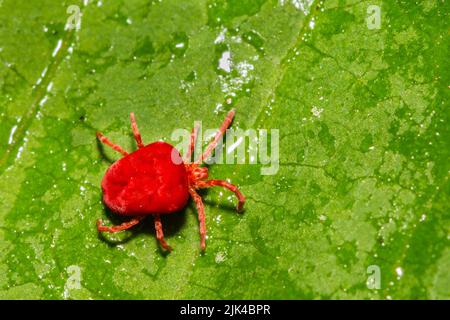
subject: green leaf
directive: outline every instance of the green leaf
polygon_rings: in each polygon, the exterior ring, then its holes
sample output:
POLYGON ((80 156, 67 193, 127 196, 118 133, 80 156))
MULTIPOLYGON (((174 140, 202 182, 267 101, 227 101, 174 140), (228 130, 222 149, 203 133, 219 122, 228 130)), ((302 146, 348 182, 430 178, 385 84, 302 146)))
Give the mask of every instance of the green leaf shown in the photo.
POLYGON ((0 298, 75 299, 179 298, 238 299, 358 298, 389 299, 450 299, 449 205, 450 201, 449 166, 450 153, 449 112, 449 2, 440 1, 367 1, 339 0, 177 1, 24 1, 0 0, 0 298), (162 217, 166 239, 176 250, 166 255, 158 247, 151 217, 132 230, 113 235, 99 235, 94 222, 100 217, 112 225, 123 221, 103 208, 100 183, 106 168, 120 156, 96 142, 95 131, 100 131, 127 150, 135 150, 128 113, 135 112, 144 141, 169 140, 174 129, 192 129, 195 120, 201 120, 204 128, 217 128, 231 106, 237 109, 234 128, 280 130, 280 166, 276 175, 261 175, 261 164, 210 165, 210 177, 233 181, 247 197, 246 210, 241 216, 234 211, 235 198, 228 192, 215 187, 202 194, 206 208, 208 236, 206 254, 200 254, 197 214, 192 202, 183 212, 162 217), (80 30, 64 28, 74 13, 66 10, 75 3, 81 10, 80 30), (374 13, 368 9, 372 4, 380 7, 380 28, 368 28, 374 13), (368 286, 379 271, 380 288, 368 286))

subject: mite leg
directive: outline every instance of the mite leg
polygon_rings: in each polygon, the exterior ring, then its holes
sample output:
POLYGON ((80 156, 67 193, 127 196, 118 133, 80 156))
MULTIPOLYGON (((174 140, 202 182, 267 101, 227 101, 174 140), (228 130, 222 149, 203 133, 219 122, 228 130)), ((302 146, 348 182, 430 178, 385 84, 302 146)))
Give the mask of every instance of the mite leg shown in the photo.
POLYGON ((130 117, 131 121, 132 129, 134 136, 135 139, 139 148, 145 147, 144 146, 140 133, 137 126, 134 113, 130 113, 130 117))
POLYGON ((130 228, 139 223, 144 217, 145 216, 140 216, 142 217, 136 217, 129 221, 130 222, 125 222, 119 225, 113 226, 105 226, 102 224, 102 220, 100 218, 97 222, 97 228, 99 232, 105 232, 114 233, 129 229, 130 228))
POLYGON ((160 216, 159 214, 155 214, 154 217, 155 228, 156 232, 156 236, 162 247, 166 250, 170 252, 172 249, 166 242, 164 238, 160 216))
POLYGON ((209 180, 207 181, 201 181, 196 184, 197 189, 198 188, 206 188, 214 186, 220 186, 228 189, 234 193, 238 199, 237 211, 241 212, 245 203, 245 197, 239 190, 236 186, 223 180, 209 180))
POLYGON ((207 147, 205 151, 200 158, 194 163, 198 164, 202 163, 202 161, 210 155, 212 151, 217 145, 218 142, 222 136, 223 136, 227 129, 230 125, 233 119, 235 114, 235 110, 233 109, 228 112, 228 113, 224 121, 219 129, 216 134, 214 139, 207 147))
POLYGON ((125 156, 129 154, 119 146, 113 143, 103 135, 99 132, 97 132, 96 135, 99 140, 106 145, 110 147, 116 151, 121 153, 124 157, 125 156))
POLYGON ((190 189, 189 191, 196 205, 198 213, 198 217, 200 226, 200 236, 201 240, 200 242, 201 250, 205 250, 206 246, 206 232, 205 215, 204 206, 201 198, 198 194, 194 189, 190 189))
POLYGON ((185 162, 185 163, 190 162, 192 154, 194 153, 195 146, 199 129, 199 125, 197 123, 193 129, 190 138, 190 143, 189 148, 184 158, 185 162))

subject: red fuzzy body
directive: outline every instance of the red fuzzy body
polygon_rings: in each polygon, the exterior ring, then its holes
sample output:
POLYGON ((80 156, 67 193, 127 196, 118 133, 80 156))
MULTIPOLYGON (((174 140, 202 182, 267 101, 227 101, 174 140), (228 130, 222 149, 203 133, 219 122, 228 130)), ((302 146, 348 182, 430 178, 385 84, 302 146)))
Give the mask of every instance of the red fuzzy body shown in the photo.
POLYGON ((154 142, 122 158, 109 167, 102 181, 103 199, 105 204, 113 211, 122 215, 134 215, 165 214, 179 211, 185 207, 189 198, 187 171, 179 153, 173 146, 164 142, 154 142), (180 159, 172 159, 172 151, 175 157, 180 159))

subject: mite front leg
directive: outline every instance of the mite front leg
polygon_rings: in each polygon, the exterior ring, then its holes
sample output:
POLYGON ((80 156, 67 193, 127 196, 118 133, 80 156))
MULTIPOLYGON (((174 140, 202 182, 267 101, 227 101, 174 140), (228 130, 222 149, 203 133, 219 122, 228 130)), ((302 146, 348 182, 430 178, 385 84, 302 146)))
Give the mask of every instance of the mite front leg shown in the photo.
POLYGON ((130 113, 130 117, 132 128, 133 134, 138 146, 138 148, 140 148, 144 147, 140 133, 137 126, 134 113, 130 113))
POLYGON ((97 132, 96 135, 99 140, 106 145, 110 147, 116 151, 120 153, 124 156, 128 155, 128 152, 127 152, 119 146, 113 143, 102 134, 99 132, 97 132))
POLYGON ((201 181, 197 182, 196 187, 199 188, 208 188, 214 186, 220 186, 228 189, 234 193, 238 199, 237 212, 241 212, 245 203, 245 197, 239 190, 236 186, 226 181, 222 180, 209 180, 207 181, 201 181))
POLYGON ((129 229, 130 228, 139 223, 144 217, 143 216, 141 217, 137 217, 133 219, 128 222, 125 222, 119 225, 113 226, 106 226, 102 225, 102 221, 100 218, 97 222, 97 228, 99 232, 105 232, 114 233, 129 229))
POLYGON ((217 145, 222 136, 224 135, 228 127, 229 127, 233 120, 235 113, 235 109, 231 109, 228 113, 224 121, 219 129, 216 134, 213 141, 208 145, 205 151, 197 161, 195 161, 195 164, 199 164, 210 155, 212 151, 217 145))
POLYGON ((199 129, 199 125, 197 124, 196 124, 192 131, 190 138, 190 143, 189 148, 184 158, 184 162, 186 163, 190 163, 191 161, 191 157, 194 152, 196 142, 199 129))
POLYGON ((156 232, 156 236, 162 247, 166 250, 170 252, 173 250, 166 242, 164 238, 160 216, 159 214, 155 214, 154 217, 155 228, 156 232))
POLYGON ((201 198, 193 188, 189 188, 191 189, 189 191, 196 205, 198 213, 198 217, 200 226, 200 236, 201 240, 200 242, 201 250, 204 251, 206 247, 206 232, 205 215, 204 206, 201 198))

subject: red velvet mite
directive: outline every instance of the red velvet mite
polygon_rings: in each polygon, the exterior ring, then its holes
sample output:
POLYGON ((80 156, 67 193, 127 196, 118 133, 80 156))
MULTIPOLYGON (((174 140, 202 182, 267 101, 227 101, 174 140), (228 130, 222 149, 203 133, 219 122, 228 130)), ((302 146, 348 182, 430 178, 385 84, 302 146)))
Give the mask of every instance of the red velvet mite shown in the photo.
POLYGON ((206 230, 204 206, 201 198, 195 190, 217 186, 221 186, 234 192, 238 199, 237 211, 242 211, 246 199, 236 186, 223 180, 208 180, 208 169, 201 166, 203 162, 211 153, 233 120, 235 113, 234 108, 227 115, 212 141, 198 160, 191 162, 198 131, 198 127, 194 128, 191 133, 189 149, 183 160, 178 150, 166 142, 155 142, 144 146, 136 123, 134 113, 130 114, 132 130, 139 149, 130 154, 98 132, 97 136, 100 141, 124 156, 107 169, 101 184, 104 204, 119 215, 133 217, 130 221, 114 226, 104 226, 101 220, 97 221, 98 232, 108 232, 113 233, 128 229, 137 224, 147 215, 153 215, 155 224, 156 236, 163 248, 169 251, 173 250, 164 239, 160 215, 173 213, 185 208, 190 195, 196 204, 200 226, 200 239, 201 250, 205 249, 206 230))

